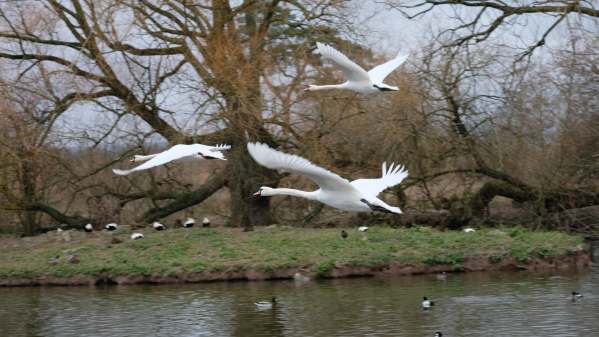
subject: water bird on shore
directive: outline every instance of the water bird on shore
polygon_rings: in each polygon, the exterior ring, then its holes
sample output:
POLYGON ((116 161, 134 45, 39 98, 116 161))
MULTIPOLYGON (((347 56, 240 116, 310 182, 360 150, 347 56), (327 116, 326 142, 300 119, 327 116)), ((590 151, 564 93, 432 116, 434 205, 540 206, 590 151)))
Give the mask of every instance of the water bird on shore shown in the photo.
POLYGON ((365 226, 360 226, 359 228, 358 226, 358 231, 363 232, 364 232, 368 231, 369 227, 365 226))
POLYGON ((136 240, 143 239, 144 237, 144 235, 140 233, 132 233, 131 238, 131 240, 136 240))
POLYGON ((471 228, 467 228, 463 229, 463 232, 467 233, 471 233, 475 232, 475 229, 471 228))
POLYGON ((158 222, 154 222, 152 225, 153 229, 157 230, 158 231, 162 231, 166 229, 165 225, 161 224, 163 223, 158 222))
POLYGON ((434 337, 442 337, 443 335, 443 333, 439 331, 437 331, 436 333, 435 331, 434 337))
POLYGON ((368 94, 387 91, 399 91, 398 87, 385 84, 383 81, 391 72, 404 63, 408 56, 407 54, 398 53, 394 59, 373 68, 369 71, 365 70, 347 57, 347 56, 328 45, 321 43, 316 43, 317 48, 316 53, 321 55, 323 59, 328 59, 338 68, 342 71, 347 79, 344 83, 332 85, 310 85, 305 91, 313 91, 335 89, 340 89, 349 90, 364 94, 368 94))
POLYGON ((264 301, 256 302, 254 303, 257 309, 263 310, 272 309, 276 304, 276 298, 274 295, 271 299, 271 301, 264 301))
POLYGON ((210 227, 211 223, 210 219, 208 217, 204 217, 202 223, 202 227, 210 227))
POLYGON ((296 272, 293 277, 295 282, 302 283, 309 282, 310 280, 310 278, 298 272, 296 272))
POLYGON ((305 176, 318 184, 320 188, 315 191, 304 191, 286 188, 272 188, 263 186, 253 196, 290 195, 318 201, 332 207, 347 211, 362 212, 368 212, 377 211, 387 213, 402 214, 400 208, 389 205, 377 198, 378 194, 388 188, 398 184, 407 177, 408 172, 400 165, 391 164, 389 168, 383 162, 381 179, 358 179, 351 182, 330 171, 315 165, 309 161, 297 155, 292 155, 277 151, 262 143, 248 143, 247 147, 250 154, 257 163, 270 169, 295 173, 305 176))
POLYGON ((127 175, 133 172, 149 169, 158 166, 180 159, 213 159, 226 160, 222 152, 231 148, 231 145, 225 145, 209 146, 201 144, 178 144, 160 153, 142 156, 143 155, 135 155, 131 161, 136 162, 146 161, 146 162, 138 166, 128 170, 113 169, 113 172, 118 175, 127 175))
POLYGON ((187 220, 183 223, 183 227, 186 228, 192 228, 195 224, 195 220, 192 218, 187 218, 187 220))
POLYGON ((583 298, 583 295, 578 292, 574 291, 571 293, 571 297, 572 301, 576 301, 577 300, 583 298))
POLYGON ((84 226, 84 231, 87 232, 92 232, 93 230, 93 225, 89 223, 84 226))
POLYGON ((342 229, 341 234, 342 239, 346 239, 348 237, 348 233, 344 230, 343 231, 342 229))
POLYGON ((78 255, 74 255, 68 255, 67 258, 67 262, 73 264, 78 264, 80 261, 80 259, 78 255))
POLYGON ((48 263, 51 265, 55 265, 60 263, 60 255, 59 257, 58 255, 54 257, 49 260, 48 263))
POLYGON ((119 226, 115 223, 110 223, 108 224, 107 224, 103 227, 108 231, 115 231, 118 227, 119 226))
POLYGON ((434 302, 430 300, 425 296, 424 296, 422 301, 421 304, 423 310, 427 310, 434 306, 434 302))

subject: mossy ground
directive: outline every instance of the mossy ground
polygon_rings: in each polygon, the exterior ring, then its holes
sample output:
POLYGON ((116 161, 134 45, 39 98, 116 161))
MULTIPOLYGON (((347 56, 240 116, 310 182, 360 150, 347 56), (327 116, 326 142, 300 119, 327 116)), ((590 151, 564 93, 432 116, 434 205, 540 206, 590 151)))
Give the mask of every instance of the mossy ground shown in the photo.
POLYGON ((405 263, 448 264, 459 270, 464 259, 469 256, 488 256, 491 262, 500 262, 503 258, 513 257, 520 261, 525 262, 532 257, 547 257, 567 255, 574 252, 583 242, 581 237, 558 232, 538 231, 529 231, 520 227, 478 230, 474 233, 466 233, 459 231, 440 231, 425 227, 404 228, 372 227, 366 234, 353 229, 347 230, 350 238, 342 240, 339 229, 309 229, 277 227, 273 228, 258 228, 252 232, 244 232, 231 228, 211 228, 171 229, 161 232, 146 230, 144 239, 136 241, 129 240, 130 231, 125 228, 112 233, 102 232, 86 233, 69 231, 70 241, 65 242, 63 233, 54 232, 28 239, 0 238, 0 277, 33 277, 44 275, 67 277, 79 274, 92 275, 107 273, 114 276, 127 275, 174 275, 180 272, 224 271, 253 270, 265 271, 297 267, 310 267, 318 274, 324 274, 336 265, 363 266, 377 266, 395 262, 405 263), (77 264, 66 263, 66 256, 70 254, 77 254, 81 261, 77 264), (51 266, 47 261, 55 256, 61 256, 61 263, 51 266), (122 243, 112 243, 114 237, 121 239, 122 243))

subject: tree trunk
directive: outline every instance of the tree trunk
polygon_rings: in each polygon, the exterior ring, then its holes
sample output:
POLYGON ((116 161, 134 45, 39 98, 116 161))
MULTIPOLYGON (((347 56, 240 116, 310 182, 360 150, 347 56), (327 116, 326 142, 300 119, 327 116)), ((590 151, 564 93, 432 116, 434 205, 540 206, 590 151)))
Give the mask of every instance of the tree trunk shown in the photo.
MULTIPOLYGON (((22 197, 22 203, 29 205, 35 203, 37 198, 36 193, 36 185, 35 168, 31 158, 34 156, 27 150, 25 146, 21 146, 20 149, 22 156, 19 169, 20 185, 22 197)), ((39 232, 40 228, 39 224, 36 220, 35 212, 27 211, 23 211, 19 216, 23 229, 24 235, 29 236, 33 235, 38 232, 39 232)))
POLYGON ((272 219, 270 209, 270 199, 263 197, 254 197, 253 194, 258 191, 260 186, 276 186, 279 180, 276 173, 259 166, 248 153, 245 141, 235 147, 231 153, 229 166, 230 174, 228 183, 231 193, 231 226, 243 227, 245 231, 251 231, 255 225, 260 226, 268 225, 272 223, 272 219))

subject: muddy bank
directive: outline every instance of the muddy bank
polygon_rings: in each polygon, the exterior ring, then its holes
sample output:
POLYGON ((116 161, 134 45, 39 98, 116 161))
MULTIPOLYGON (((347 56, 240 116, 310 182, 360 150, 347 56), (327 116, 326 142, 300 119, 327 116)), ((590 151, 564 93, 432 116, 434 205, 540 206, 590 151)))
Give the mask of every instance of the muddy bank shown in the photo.
POLYGON ((453 265, 442 264, 404 263, 395 262, 374 267, 360 267, 344 265, 334 265, 329 270, 317 272, 317 265, 266 271, 251 269, 236 271, 181 272, 170 275, 141 275, 113 276, 107 273, 94 276, 88 275, 78 275, 70 277, 58 277, 47 275, 32 278, 8 277, 0 278, 0 286, 67 286, 100 285, 113 284, 117 285, 146 284, 191 283, 223 281, 254 281, 284 279, 293 279, 297 272, 312 279, 321 278, 337 278, 366 276, 407 275, 437 273, 441 272, 498 271, 529 271, 546 272, 554 270, 566 270, 581 271, 591 267, 591 252, 582 250, 570 255, 542 258, 538 257, 529 259, 525 263, 512 257, 507 257, 500 261, 494 261, 492 256, 483 255, 466 257, 458 269, 453 265))

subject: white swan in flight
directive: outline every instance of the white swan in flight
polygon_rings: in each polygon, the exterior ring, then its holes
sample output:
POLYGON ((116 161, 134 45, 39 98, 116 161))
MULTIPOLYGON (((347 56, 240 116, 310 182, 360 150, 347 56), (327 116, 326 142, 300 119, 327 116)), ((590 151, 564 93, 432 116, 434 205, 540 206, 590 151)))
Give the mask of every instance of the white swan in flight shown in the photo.
POLYGON ((329 45, 317 43, 317 51, 322 57, 331 61, 345 74, 347 81, 341 84, 329 85, 310 85, 305 91, 312 91, 334 89, 341 89, 350 90, 364 94, 374 93, 384 91, 399 91, 398 87, 385 84, 383 81, 389 74, 407 60, 408 55, 400 53, 393 59, 375 67, 369 71, 365 70, 346 56, 329 45))
POLYGON ((144 156, 137 155, 133 157, 132 162, 146 161, 146 162, 138 166, 128 170, 113 169, 113 172, 118 175, 127 175, 133 172, 144 170, 165 164, 172 161, 185 158, 196 159, 215 159, 226 160, 223 155, 222 151, 230 149, 230 145, 224 145, 210 146, 199 144, 177 144, 165 151, 155 154, 144 156))
POLYGON ((301 157, 280 152, 273 149, 262 143, 248 143, 247 147, 250 154, 258 164, 271 169, 296 173, 307 177, 319 185, 320 189, 308 192, 294 189, 262 187, 253 195, 258 196, 287 195, 300 197, 321 202, 332 207, 347 211, 364 212, 378 211, 389 213, 401 214, 403 212, 397 207, 391 206, 377 198, 378 194, 387 188, 398 184, 407 177, 408 173, 401 165, 387 167, 385 162, 382 166, 382 177, 375 179, 360 179, 350 182, 336 174, 313 164, 309 161, 301 157))

